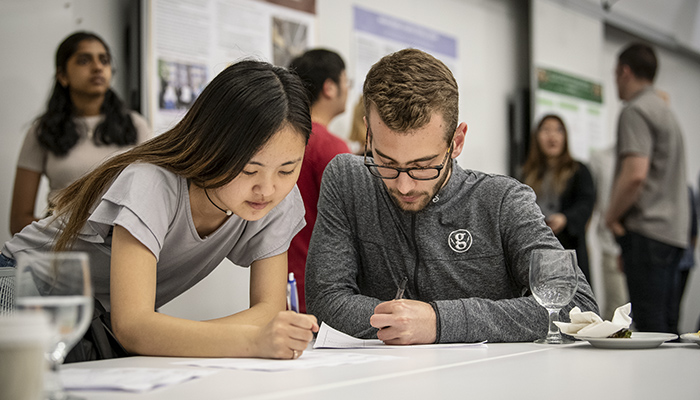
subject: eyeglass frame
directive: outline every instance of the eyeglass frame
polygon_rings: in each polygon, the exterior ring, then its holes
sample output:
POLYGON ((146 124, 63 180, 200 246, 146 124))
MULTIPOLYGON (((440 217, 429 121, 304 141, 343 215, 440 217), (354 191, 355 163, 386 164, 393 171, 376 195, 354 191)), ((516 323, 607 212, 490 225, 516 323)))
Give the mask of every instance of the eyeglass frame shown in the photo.
POLYGON ((386 180, 390 180, 397 179, 403 171, 412 179, 423 181, 435 180, 435 179, 439 178, 442 170, 446 165, 450 155, 452 154, 453 148, 454 140, 450 140, 450 145, 441 164, 432 166, 420 167, 413 167, 405 168, 385 166, 374 163, 368 163, 367 159, 370 129, 368 125, 365 140, 364 163, 371 175, 386 180), (415 170, 426 170, 428 169, 433 169, 437 170, 436 176, 431 178, 418 178, 413 176, 411 172, 415 170), (396 177, 388 177, 382 176, 378 171, 376 175, 371 168, 382 168, 396 171, 396 177))

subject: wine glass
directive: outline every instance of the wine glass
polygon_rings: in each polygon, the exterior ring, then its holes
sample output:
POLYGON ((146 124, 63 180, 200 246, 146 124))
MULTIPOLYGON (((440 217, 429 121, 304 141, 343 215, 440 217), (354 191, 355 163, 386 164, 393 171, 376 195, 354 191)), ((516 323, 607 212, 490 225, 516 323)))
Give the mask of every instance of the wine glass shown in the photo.
POLYGON ((531 256, 529 276, 531 292, 539 304, 546 308, 549 314, 549 330, 546 338, 534 341, 535 343, 552 344, 561 344, 572 343, 573 341, 562 337, 559 329, 554 322, 558 320, 560 309, 568 304, 575 294, 578 286, 576 254, 574 250, 540 249, 533 251, 531 256))
POLYGON ((53 400, 72 399, 64 390, 58 374, 59 369, 69 351, 82 337, 86 331, 92 318, 93 304, 88 255, 80 252, 45 252, 32 254, 19 254, 17 258, 16 287, 16 309, 47 313, 52 331, 52 338, 46 357, 51 367, 45 383, 46 398, 53 400))

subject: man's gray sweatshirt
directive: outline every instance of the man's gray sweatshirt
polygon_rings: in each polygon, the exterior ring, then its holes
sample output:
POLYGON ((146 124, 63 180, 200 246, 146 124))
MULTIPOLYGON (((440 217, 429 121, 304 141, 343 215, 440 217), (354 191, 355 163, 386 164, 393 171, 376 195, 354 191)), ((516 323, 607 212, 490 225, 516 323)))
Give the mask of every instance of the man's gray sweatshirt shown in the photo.
MULTIPOLYGON (((327 167, 324 173, 318 207, 318 215, 310 244, 306 268, 306 298, 308 311, 334 328, 357 337, 376 338, 377 329, 370 326, 370 318, 379 303, 393 299, 402 278, 409 277, 405 298, 430 302, 437 312, 437 342, 506 342, 529 341, 544 337, 548 329, 548 313, 529 292, 529 263, 532 250, 545 248, 560 249, 561 245, 547 226, 531 189, 512 178, 463 169, 454 160, 451 178, 423 210, 414 213, 402 211, 393 202, 382 180, 370 175, 359 156, 338 155, 327 167)), ((566 319, 571 308, 578 306, 581 310, 599 312, 590 286, 579 269, 578 289, 573 301, 559 314, 566 319)))

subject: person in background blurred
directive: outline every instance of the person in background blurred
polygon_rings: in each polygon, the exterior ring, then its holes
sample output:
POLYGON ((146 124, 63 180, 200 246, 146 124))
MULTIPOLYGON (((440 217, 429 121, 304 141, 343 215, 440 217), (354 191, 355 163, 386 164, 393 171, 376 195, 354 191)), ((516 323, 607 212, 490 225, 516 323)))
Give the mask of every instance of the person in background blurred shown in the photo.
POLYGON ((595 188, 591 174, 586 166, 572 157, 568 148, 568 136, 566 127, 562 119, 556 115, 551 114, 543 116, 531 138, 528 157, 523 167, 523 182, 531 187, 537 195, 537 203, 540 207, 547 223, 564 248, 576 250, 579 266, 590 283, 591 281, 586 240, 586 227, 592 213, 595 202, 595 188))
POLYGON ((618 121, 615 177, 608 209, 606 213, 606 224, 613 233, 621 247, 623 264, 626 276, 635 328, 639 331, 676 333, 673 321, 675 283, 679 262, 688 244, 690 213, 688 201, 685 153, 682 132, 675 116, 663 98, 659 96, 653 85, 658 66, 656 54, 650 45, 635 43, 624 48, 618 56, 615 75, 619 98, 626 103, 620 113, 618 121))
POLYGON ((366 127, 364 122, 365 112, 365 108, 363 98, 361 95, 354 108, 352 119, 352 123, 349 138, 349 140, 352 144, 354 148, 352 152, 362 156, 365 148, 366 132, 366 127))
POLYGON ((297 284, 299 299, 299 311, 305 312, 305 268, 308 249, 317 214, 317 208, 322 176, 327 164, 338 154, 351 152, 346 143, 341 139, 330 132, 327 127, 334 118, 345 111, 349 86, 344 62, 338 53, 324 49, 311 49, 291 61, 289 69, 297 74, 301 79, 309 93, 312 124, 312 134, 307 145, 297 185, 304 201, 307 225, 292 239, 288 253, 289 271, 294 273, 297 284))
POLYGON ((118 95, 110 88, 113 72, 111 51, 105 41, 95 34, 81 31, 71 34, 59 45, 55 57, 55 82, 46 110, 35 122, 26 135, 18 160, 13 193, 10 220, 10 233, 15 234, 32 222, 39 220, 35 216, 35 205, 42 174, 47 176, 50 188, 48 200, 50 210, 53 198, 58 190, 64 188, 111 156, 146 140, 152 135, 145 119, 136 112, 127 110, 118 95))

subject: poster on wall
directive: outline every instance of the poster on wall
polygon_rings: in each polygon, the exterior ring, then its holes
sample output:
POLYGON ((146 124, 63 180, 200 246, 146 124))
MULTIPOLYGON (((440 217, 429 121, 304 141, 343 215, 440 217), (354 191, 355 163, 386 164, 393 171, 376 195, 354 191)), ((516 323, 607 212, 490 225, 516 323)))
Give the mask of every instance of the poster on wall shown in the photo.
POLYGON ((542 67, 536 67, 537 87, 535 94, 535 101, 534 124, 538 123, 542 116, 549 114, 557 114, 562 118, 567 127, 569 143, 569 150, 574 158, 584 162, 589 161, 591 149, 599 148, 599 144, 604 142, 604 127, 605 121, 603 113, 602 84, 556 70, 542 67))
POLYGON ((147 6, 148 30, 146 42, 148 81, 147 97, 148 115, 156 135, 174 126, 182 117, 209 81, 229 65, 241 59, 249 58, 267 61, 284 67, 295 56, 314 45, 315 31, 315 0, 296 1, 292 0, 259 1, 251 0, 149 0, 147 6))
POLYGON ((353 87, 354 91, 358 96, 361 95, 364 78, 372 65, 385 55, 408 47, 421 49, 439 59, 447 65, 459 81, 457 46, 457 39, 432 29, 408 21, 355 6, 353 10, 354 22, 355 75, 359 78, 354 80, 353 87))

